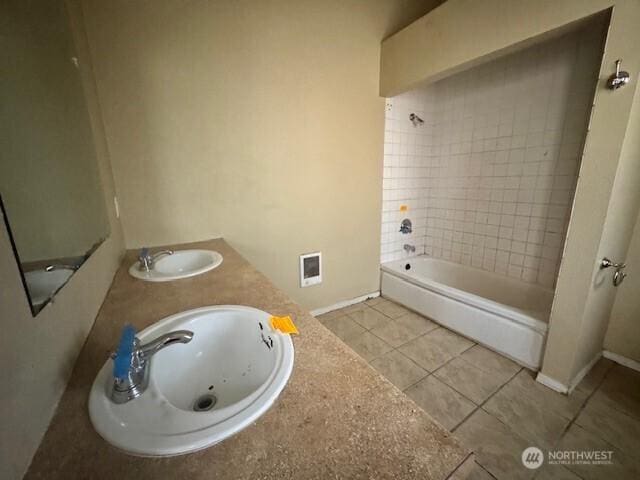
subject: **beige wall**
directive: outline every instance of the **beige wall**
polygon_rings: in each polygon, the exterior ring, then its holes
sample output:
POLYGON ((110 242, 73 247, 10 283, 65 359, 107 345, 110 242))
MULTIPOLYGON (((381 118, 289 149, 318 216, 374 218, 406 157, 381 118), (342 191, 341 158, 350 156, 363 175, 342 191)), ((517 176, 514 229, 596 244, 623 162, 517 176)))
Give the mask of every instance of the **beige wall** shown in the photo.
MULTIPOLYGON (((0 338, 0 383, 3 387, 0 414, 0 479, 17 479, 22 477, 46 429, 68 380, 77 355, 91 327, 118 265, 123 248, 121 229, 111 207, 108 213, 111 231, 110 237, 79 270, 57 296, 54 303, 47 305, 37 317, 32 317, 5 229, 0 227, 0 319, 2 331, 0 338)), ((105 198, 110 206, 114 190, 106 146, 99 117, 91 71, 82 30, 76 28, 75 33, 82 67, 81 71, 88 101, 98 160, 99 172, 104 188, 105 198)), ((75 27, 79 26, 78 10, 74 2, 70 2, 75 27)))
POLYGON ((191 1, 117 1, 85 0, 83 4, 118 193, 127 248, 185 242, 221 236, 296 300, 311 309, 379 290, 378 253, 379 249, 384 100, 378 97, 380 40, 427 11, 436 2, 371 0, 363 1, 260 0, 227 2, 191 1), (325 274, 322 285, 299 289, 298 254, 322 250, 325 274))
POLYGON ((380 89, 381 95, 387 97, 396 95, 422 83, 431 82, 502 55, 515 48, 520 48, 542 35, 610 7, 615 0, 449 0, 441 6, 384 42, 382 48, 380 89))
MULTIPOLYGON (((640 205, 640 164, 638 160, 640 156, 640 90, 636 90, 626 134, 624 140, 606 216, 603 232, 596 257, 598 261, 604 256, 617 261, 624 261, 629 247, 640 205)), ((614 301, 620 289, 612 287, 613 269, 603 270, 596 268, 591 290, 586 303, 574 368, 573 376, 577 375, 581 369, 601 353, 614 301)), ((627 323, 629 338, 633 337, 637 326, 627 323)))
MULTIPOLYGON (((616 261, 623 261, 627 263, 627 270, 628 276, 618 289, 604 342, 604 349, 635 361, 640 362, 640 298, 638 294, 640 290, 640 216, 638 216, 631 238, 628 250, 625 255, 624 251, 618 250, 607 253, 616 261)), ((640 167, 639 163, 640 153, 640 135, 635 135, 635 146, 629 149, 625 170, 618 175, 625 180, 627 194, 620 199, 620 203, 640 196, 640 167)), ((615 206, 616 210, 610 215, 620 220, 624 219, 622 228, 629 228, 629 224, 626 220, 633 217, 633 206, 629 207, 623 204, 615 206)), ((635 106, 630 131, 640 132, 640 106, 635 106)), ((640 95, 637 91, 634 103, 638 105, 640 95)), ((608 272, 607 280, 610 280, 612 272, 608 272)))
POLYGON ((620 287, 614 303, 609 324, 604 341, 604 349, 640 363, 640 298, 638 294, 640 290, 640 215, 635 226, 630 246, 625 260, 628 265, 627 270, 628 276, 620 287))
MULTIPOLYGON (((611 230, 603 233, 610 203, 622 198, 613 190, 619 163, 628 154, 621 148, 631 149, 640 134, 628 126, 640 63, 640 33, 637 28, 640 18, 640 4, 632 0, 574 0, 533 2, 525 0, 450 0, 428 15, 384 42, 382 54, 381 91, 383 95, 396 94, 424 81, 432 80, 512 50, 514 45, 520 46, 531 43, 535 37, 544 36, 602 10, 614 6, 599 84, 583 157, 551 318, 549 334, 542 372, 548 377, 567 387, 602 347, 603 338, 615 293, 612 285, 598 282, 598 263, 603 252, 624 252, 629 239, 630 228, 612 228, 626 222, 631 225, 635 216, 609 223, 611 230), (633 73, 633 81, 626 87, 614 93, 604 88, 603 83, 612 71, 616 58, 624 58, 624 67, 633 73), (456 25, 456 30, 449 30, 450 25, 456 25)), ((622 202, 632 211, 634 198, 625 198, 622 202)), ((621 188, 625 182, 620 181, 616 188, 621 188)))

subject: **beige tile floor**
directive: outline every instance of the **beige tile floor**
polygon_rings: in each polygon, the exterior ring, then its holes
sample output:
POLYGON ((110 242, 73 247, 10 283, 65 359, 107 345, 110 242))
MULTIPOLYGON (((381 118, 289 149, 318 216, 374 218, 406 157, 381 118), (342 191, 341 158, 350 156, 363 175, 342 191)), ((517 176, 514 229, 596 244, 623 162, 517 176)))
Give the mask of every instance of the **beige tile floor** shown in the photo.
POLYGON ((317 318, 390 381, 403 391, 438 422, 449 430, 475 453, 452 474, 451 479, 589 479, 640 479, 640 373, 602 359, 570 396, 561 395, 536 382, 534 373, 503 357, 389 300, 377 298, 320 316, 317 318), (526 469, 521 462, 522 451, 528 446, 536 446, 543 450, 613 450, 612 465, 545 465, 535 470, 526 469))

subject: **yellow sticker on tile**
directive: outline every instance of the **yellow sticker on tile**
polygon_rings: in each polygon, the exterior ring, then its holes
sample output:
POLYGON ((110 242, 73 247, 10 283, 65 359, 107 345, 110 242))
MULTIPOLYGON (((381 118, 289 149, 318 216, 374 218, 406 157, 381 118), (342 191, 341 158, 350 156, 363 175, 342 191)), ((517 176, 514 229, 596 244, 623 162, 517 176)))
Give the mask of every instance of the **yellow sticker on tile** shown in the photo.
POLYGON ((401 212, 405 212, 409 209, 407 205, 400 205, 400 210, 401 212))
POLYGON ((299 332, 292 320, 289 316, 280 317, 272 316, 270 319, 270 323, 273 328, 283 333, 290 334, 299 334, 299 332))

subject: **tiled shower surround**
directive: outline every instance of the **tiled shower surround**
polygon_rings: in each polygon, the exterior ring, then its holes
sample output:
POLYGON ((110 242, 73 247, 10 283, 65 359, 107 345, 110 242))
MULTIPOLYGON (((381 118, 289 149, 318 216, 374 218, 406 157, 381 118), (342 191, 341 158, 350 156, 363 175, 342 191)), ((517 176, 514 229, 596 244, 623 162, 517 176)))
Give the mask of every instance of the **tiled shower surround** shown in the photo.
POLYGON ((408 257, 402 246, 406 243, 416 245, 416 254, 426 254, 550 287, 554 286, 569 218, 601 55, 601 31, 592 27, 544 43, 460 73, 422 88, 386 100, 381 262, 408 257), (398 233, 402 218, 410 218, 414 226, 412 235, 398 233), (415 127, 409 119, 411 113, 417 114, 425 122, 415 127), (405 204, 409 211, 400 211, 405 204))

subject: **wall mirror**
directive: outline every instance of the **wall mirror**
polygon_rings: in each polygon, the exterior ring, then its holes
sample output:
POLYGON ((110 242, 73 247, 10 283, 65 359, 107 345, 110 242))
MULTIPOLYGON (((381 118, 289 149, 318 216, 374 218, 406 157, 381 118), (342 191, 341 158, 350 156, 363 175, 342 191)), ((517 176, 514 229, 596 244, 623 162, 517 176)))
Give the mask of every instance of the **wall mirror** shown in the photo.
POLYGON ((94 142, 68 15, 63 1, 36 1, 10 0, 1 3, 0 16, 3 29, 2 41, 3 63, 0 78, 1 105, 0 154, 0 204, 6 228, 21 272, 23 284, 34 316, 44 307, 109 235, 109 224, 99 174, 94 142))

